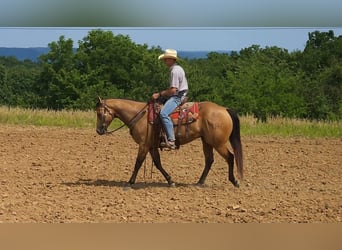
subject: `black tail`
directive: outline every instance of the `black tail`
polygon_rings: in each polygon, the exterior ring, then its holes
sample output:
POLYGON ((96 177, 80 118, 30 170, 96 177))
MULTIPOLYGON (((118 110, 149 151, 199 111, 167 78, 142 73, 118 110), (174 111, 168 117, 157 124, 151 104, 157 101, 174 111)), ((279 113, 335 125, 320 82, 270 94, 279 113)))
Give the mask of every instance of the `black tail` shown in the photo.
POLYGON ((236 161, 237 169, 240 179, 243 179, 243 156, 241 139, 240 134, 240 121, 238 116, 236 112, 227 108, 227 111, 231 117, 233 122, 233 129, 231 134, 229 138, 231 144, 233 148, 235 159, 236 161))

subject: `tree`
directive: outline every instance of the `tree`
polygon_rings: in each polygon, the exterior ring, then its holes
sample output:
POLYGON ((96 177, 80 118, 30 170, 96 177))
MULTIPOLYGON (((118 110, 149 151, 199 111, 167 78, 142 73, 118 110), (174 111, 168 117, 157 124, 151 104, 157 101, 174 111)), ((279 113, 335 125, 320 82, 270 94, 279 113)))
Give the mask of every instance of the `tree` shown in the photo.
POLYGON ((28 60, 20 61, 13 57, 2 57, 0 60, 0 104, 8 106, 13 106, 32 107, 39 96, 35 93, 34 88, 38 75, 39 77, 40 69, 39 65, 28 60))
POLYGON ((37 90, 41 97, 41 105, 49 108, 56 109, 71 108, 73 101, 79 98, 81 90, 83 86, 82 82, 79 81, 80 77, 78 72, 75 68, 74 59, 73 41, 70 39, 66 40, 64 36, 61 36, 57 42, 53 42, 49 44, 50 51, 46 55, 42 55, 39 60, 42 65, 42 72, 40 76, 39 83, 37 90))
POLYGON ((147 45, 137 45, 131 41, 128 36, 119 35, 115 36, 111 31, 93 30, 80 42, 76 57, 78 70, 86 81, 86 85, 94 90, 94 87, 101 81, 104 89, 107 89, 107 96, 131 98, 138 100, 146 100, 151 96, 153 89, 155 89, 161 84, 162 78, 160 73, 161 65, 157 60, 157 55, 161 53, 160 48, 153 48, 149 50, 147 45))
POLYGON ((4 105, 5 104, 9 101, 7 99, 9 94, 7 83, 7 72, 5 66, 0 64, 0 104, 4 105))
POLYGON ((341 114, 340 110, 342 99, 342 81, 341 77, 342 53, 342 37, 335 37, 333 31, 323 32, 316 31, 309 34, 309 39, 299 61, 301 68, 305 73, 302 82, 304 82, 303 95, 306 101, 307 105, 308 118, 313 119, 334 119, 341 118, 341 114))

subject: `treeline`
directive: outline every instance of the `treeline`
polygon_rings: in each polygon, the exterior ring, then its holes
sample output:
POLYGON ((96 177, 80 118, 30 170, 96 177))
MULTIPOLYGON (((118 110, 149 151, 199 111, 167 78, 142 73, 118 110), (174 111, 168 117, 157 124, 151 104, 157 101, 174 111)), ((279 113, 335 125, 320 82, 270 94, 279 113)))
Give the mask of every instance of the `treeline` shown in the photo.
MULTIPOLYGON (((342 116, 342 36, 335 37, 333 31, 325 32, 316 31, 308 34, 308 39, 304 50, 291 52, 278 47, 270 47, 262 48, 256 45, 229 54, 209 53, 207 59, 183 59, 179 61, 186 71, 190 89, 189 98, 194 101, 211 101, 235 109, 241 114, 253 114, 263 121, 270 116, 276 116, 331 120, 340 120, 342 116)), ((146 44, 142 45, 136 44, 126 35, 114 35, 111 31, 93 30, 77 44, 79 49, 75 50, 73 41, 62 36, 49 44, 50 51, 40 57, 37 64, 29 60, 19 61, 13 57, 0 57, 0 105, 30 108, 59 109, 93 109, 97 96, 117 98, 126 98, 143 101, 147 101, 152 93, 168 87, 168 69, 156 58, 163 52, 160 47, 150 47, 146 44)))

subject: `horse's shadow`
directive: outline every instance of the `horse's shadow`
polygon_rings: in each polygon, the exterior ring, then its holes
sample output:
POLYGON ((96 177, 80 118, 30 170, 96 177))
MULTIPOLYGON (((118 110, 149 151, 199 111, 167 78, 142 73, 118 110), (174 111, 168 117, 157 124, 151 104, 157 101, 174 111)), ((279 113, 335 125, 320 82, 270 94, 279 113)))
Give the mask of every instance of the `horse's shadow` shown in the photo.
MULTIPOLYGON (((130 188, 134 189, 155 188, 160 188, 171 187, 167 184, 169 183, 153 182, 137 182, 134 184, 129 186, 126 181, 107 180, 101 179, 94 180, 90 179, 79 179, 78 181, 72 182, 63 182, 62 184, 70 187, 75 186, 83 186, 81 185, 89 186, 93 186, 100 187, 98 186, 109 187, 113 187, 130 188)), ((194 184, 190 184, 178 183, 177 182, 176 187, 188 187, 195 186, 194 184)))

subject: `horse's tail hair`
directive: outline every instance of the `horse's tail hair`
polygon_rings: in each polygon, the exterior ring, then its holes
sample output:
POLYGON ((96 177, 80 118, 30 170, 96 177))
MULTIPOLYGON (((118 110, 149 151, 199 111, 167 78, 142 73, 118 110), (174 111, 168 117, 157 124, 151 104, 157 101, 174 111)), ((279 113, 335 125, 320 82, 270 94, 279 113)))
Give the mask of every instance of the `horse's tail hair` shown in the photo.
POLYGON ((227 111, 231 117, 233 122, 233 127, 232 132, 229 138, 229 140, 231 144, 233 149, 237 167, 238 174, 241 180, 242 178, 243 180, 243 155, 241 139, 240 132, 240 121, 238 116, 236 112, 232 110, 227 108, 227 111))

